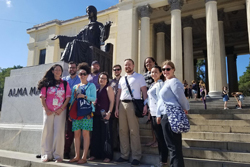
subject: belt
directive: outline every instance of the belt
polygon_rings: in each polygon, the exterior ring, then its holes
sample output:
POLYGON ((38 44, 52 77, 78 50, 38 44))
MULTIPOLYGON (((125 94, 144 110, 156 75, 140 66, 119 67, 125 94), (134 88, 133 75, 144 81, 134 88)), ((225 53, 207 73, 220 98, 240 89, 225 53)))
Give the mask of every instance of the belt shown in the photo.
POLYGON ((122 102, 127 103, 132 102, 132 100, 121 100, 122 102))

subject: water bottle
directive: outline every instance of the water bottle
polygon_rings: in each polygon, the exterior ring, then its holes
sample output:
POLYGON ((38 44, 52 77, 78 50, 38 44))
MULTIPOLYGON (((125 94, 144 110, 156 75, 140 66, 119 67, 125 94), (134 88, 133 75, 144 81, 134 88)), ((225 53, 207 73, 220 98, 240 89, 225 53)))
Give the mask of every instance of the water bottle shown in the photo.
POLYGON ((101 115, 105 124, 106 124, 110 121, 103 118, 107 117, 106 116, 106 113, 104 109, 103 109, 99 112, 101 112, 101 115))

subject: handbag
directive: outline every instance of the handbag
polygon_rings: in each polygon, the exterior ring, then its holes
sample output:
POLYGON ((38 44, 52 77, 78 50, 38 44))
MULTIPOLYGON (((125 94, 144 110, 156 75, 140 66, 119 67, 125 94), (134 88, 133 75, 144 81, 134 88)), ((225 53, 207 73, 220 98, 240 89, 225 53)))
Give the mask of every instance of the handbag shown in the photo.
POLYGON ((130 86, 127 79, 127 76, 125 76, 125 80, 129 91, 132 98, 132 100, 134 107, 135 111, 135 115, 138 117, 145 117, 143 116, 144 100, 140 99, 134 99, 130 86))
MULTIPOLYGON (((79 98, 78 100, 77 98, 77 116, 86 116, 90 114, 91 114, 92 110, 92 108, 91 101, 90 103, 87 99, 83 98, 79 98)), ((82 94, 86 95, 86 91, 89 86, 89 82, 84 88, 82 92, 82 94)))
POLYGON ((222 92, 221 96, 224 98, 226 94, 225 94, 222 92))
POLYGON ((171 105, 164 103, 166 112, 168 117, 168 120, 170 124, 171 128, 173 132, 178 134, 183 133, 185 133, 189 131, 190 129, 190 125, 187 117, 184 111, 179 107, 171 105))
MULTIPOLYGON (((92 106, 90 101, 89 103, 86 99, 82 98, 77 99, 76 97, 77 95, 76 96, 76 91, 79 87, 79 84, 75 90, 74 95, 74 99, 72 103, 70 104, 69 111, 70 109, 69 114, 69 116, 71 120, 80 120, 84 118, 86 116, 90 115, 90 117, 93 117, 92 110, 92 106)), ((83 93, 85 93, 87 89, 86 90, 85 88, 83 93)))

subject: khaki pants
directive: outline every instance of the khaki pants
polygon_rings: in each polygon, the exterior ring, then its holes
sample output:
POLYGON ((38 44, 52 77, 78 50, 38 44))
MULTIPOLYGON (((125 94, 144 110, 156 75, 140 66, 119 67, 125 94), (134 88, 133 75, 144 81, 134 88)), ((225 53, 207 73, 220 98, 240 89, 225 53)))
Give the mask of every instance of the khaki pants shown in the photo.
POLYGON ((49 159, 54 159, 52 158, 59 159, 59 158, 63 159, 64 148, 65 134, 65 126, 66 114, 66 110, 63 111, 59 116, 54 113, 51 115, 47 116, 45 110, 42 112, 44 113, 42 137, 41 144, 41 155, 42 157, 45 156, 49 159))
POLYGON ((141 156, 141 145, 139 131, 139 123, 138 119, 135 115, 134 107, 132 102, 127 103, 121 102, 119 106, 119 129, 120 143, 121 157, 125 159, 129 159, 130 147, 130 143, 131 145, 132 155, 132 159, 135 159, 140 160, 141 156))

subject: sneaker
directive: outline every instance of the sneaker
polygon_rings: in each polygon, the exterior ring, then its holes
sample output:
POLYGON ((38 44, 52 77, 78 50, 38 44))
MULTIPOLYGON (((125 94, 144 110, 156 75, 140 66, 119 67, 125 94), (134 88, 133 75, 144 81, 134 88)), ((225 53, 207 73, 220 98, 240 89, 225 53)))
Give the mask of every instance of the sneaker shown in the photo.
POLYGON ((239 107, 238 107, 237 109, 243 109, 239 107))
POLYGON ((119 163, 125 162, 127 162, 129 161, 121 157, 117 160, 115 161, 119 163))
POLYGON ((140 165, 140 161, 135 159, 131 162, 132 167, 133 166, 137 166, 140 165))

